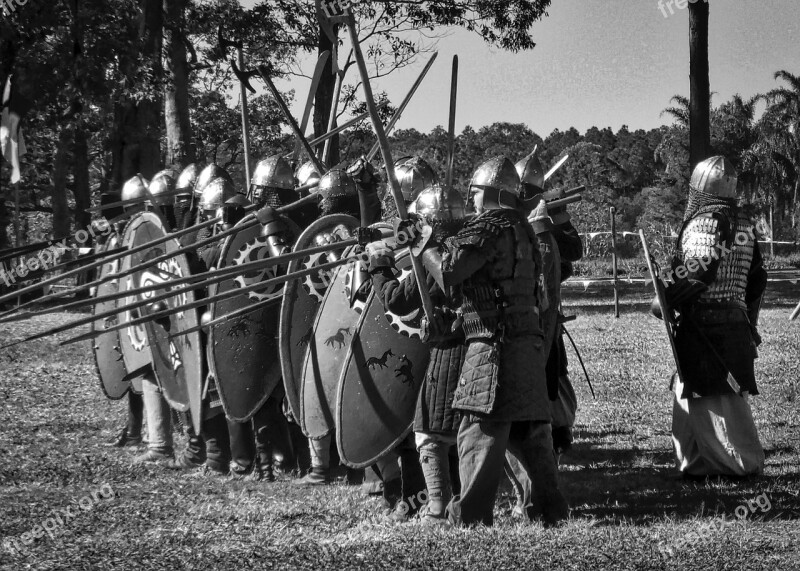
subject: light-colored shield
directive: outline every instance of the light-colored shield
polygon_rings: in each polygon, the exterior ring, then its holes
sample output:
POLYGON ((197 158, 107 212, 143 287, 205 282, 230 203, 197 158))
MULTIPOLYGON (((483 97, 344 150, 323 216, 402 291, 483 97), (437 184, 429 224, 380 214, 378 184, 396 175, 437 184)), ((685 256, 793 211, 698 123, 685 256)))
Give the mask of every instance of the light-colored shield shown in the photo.
MULTIPOLYGON (((98 374, 103 392, 109 399, 118 400, 125 396, 131 388, 131 383, 124 361, 122 353, 120 335, 126 335, 126 331, 116 331, 99 335, 94 339, 93 348, 93 353, 98 374)), ((99 297, 110 294, 116 294, 119 290, 119 280, 111 280, 98 285, 95 295, 99 297)), ((98 277, 103 278, 108 275, 117 272, 121 261, 116 260, 102 265, 98 271, 98 277)), ((99 332, 118 323, 117 316, 95 321, 92 325, 93 332, 99 332)), ((117 300, 98 303, 94 308, 94 314, 103 313, 117 308, 117 300)), ((99 248, 100 252, 111 250, 117 248, 119 244, 119 237, 115 234, 110 236, 106 244, 99 248)))
MULTIPOLYGON (((173 336, 184 330, 194 328, 198 325, 197 310, 178 312, 166 318, 148 322, 145 326, 152 354, 154 372, 166 400, 172 408, 180 412, 190 411, 195 429, 199 432, 202 415, 202 349, 200 336, 197 332, 187 335, 173 336)), ((169 281, 190 275, 188 259, 185 254, 179 254, 168 260, 160 262, 154 266, 148 266, 147 261, 181 248, 177 240, 172 240, 130 256, 131 267, 142 267, 133 277, 134 288, 163 284, 162 289, 142 294, 142 299, 146 300, 170 291, 169 281)), ((152 212, 140 212, 126 225, 124 241, 134 247, 164 236, 167 232, 160 218, 152 212)), ((195 302, 195 296, 191 290, 165 300, 166 308, 173 309, 195 302)), ((143 315, 154 312, 154 308, 147 306, 141 309, 143 315)))
MULTIPOLYGON (((302 378, 300 374, 306 347, 313 334, 313 323, 322 300, 330 283, 333 271, 326 272, 287 282, 284 289, 281 308, 279 341, 283 379, 289 405, 295 419, 301 419, 301 410, 300 399, 302 378)), ((296 252, 332 241, 340 241, 348 238, 359 225, 358 219, 340 213, 319 218, 301 233, 294 246, 296 252)), ((341 256, 342 251, 334 251, 323 254, 318 254, 290 262, 287 272, 290 273, 334 261, 341 256)))
MULTIPOLYGON (((385 312, 382 302, 371 293, 354 333, 338 383, 336 402, 336 441, 341 461, 350 467, 361 468, 371 465, 384 454, 398 445, 411 429, 418 395, 430 357, 430 348, 422 342, 417 321, 419 311, 412 316, 400 316, 385 312)), ((399 279, 408 279, 411 275, 411 260, 406 249, 397 259, 396 265, 400 272, 399 279)))

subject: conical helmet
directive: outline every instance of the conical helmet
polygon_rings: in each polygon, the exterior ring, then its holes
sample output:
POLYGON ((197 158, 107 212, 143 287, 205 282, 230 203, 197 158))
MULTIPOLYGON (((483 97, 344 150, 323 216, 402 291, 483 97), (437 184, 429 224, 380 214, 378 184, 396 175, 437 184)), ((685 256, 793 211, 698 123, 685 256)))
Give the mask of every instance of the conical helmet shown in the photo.
POLYGON ((216 210, 223 207, 227 202, 236 197, 237 193, 235 186, 228 180, 222 177, 218 177, 209 182, 203 190, 199 204, 199 208, 204 211, 216 210))
POLYGON ((162 170, 154 176, 149 186, 149 192, 152 198, 151 199, 155 206, 161 206, 172 205, 174 201, 175 189, 176 184, 172 170, 162 170))
POLYGON ((439 184, 435 184, 422 191, 417 198, 409 207, 409 212, 414 213, 424 218, 430 226, 434 226, 441 223, 448 223, 463 219, 467 213, 465 203, 459 192, 454 189, 447 189, 439 184))
POLYGON ((127 181, 124 185, 121 194, 121 200, 145 199, 148 195, 148 189, 149 183, 141 174, 137 174, 127 181))
POLYGON ((487 161, 478 167, 474 174, 469 188, 470 198, 470 203, 474 204, 476 210, 489 210, 503 208, 519 208, 520 184, 520 178, 514 165, 506 156, 498 156, 487 161), (478 202, 475 196, 478 191, 482 193, 481 208, 478 207, 478 202))
POLYGON ((543 193, 545 183, 544 176, 545 172, 542 164, 538 157, 535 151, 515 164, 515 166, 523 187, 528 197, 543 193))
POLYGON ((232 178, 230 176, 224 169, 215 163, 211 163, 204 168, 200 173, 197 179, 194 192, 196 196, 201 197, 206 186, 213 180, 217 178, 222 178, 233 184, 232 178))
POLYGON ((287 190, 294 190, 294 175, 291 166, 288 161, 279 155, 275 155, 262 160, 257 164, 251 179, 251 185, 265 187, 287 190))
POLYGON ((400 185, 401 192, 406 202, 413 202, 422 191, 438 182, 438 177, 430 164, 420 157, 405 157, 395 161, 395 175, 400 185))
POLYGON ((320 180, 321 176, 316 167, 312 161, 308 161, 299 167, 296 173, 296 177, 298 186, 304 186, 320 180))
POLYGON ((345 170, 339 169, 333 169, 324 175, 320 180, 317 191, 323 199, 333 198, 345 196, 357 196, 358 192, 356 184, 354 180, 345 170))
POLYGON ((737 194, 737 184, 738 180, 736 170, 730 161, 723 156, 714 156, 699 163, 695 168, 691 177, 690 184, 690 189, 695 190, 719 197, 724 198, 735 198, 737 194))
POLYGON ((176 184, 176 190, 179 196, 184 195, 191 195, 194 191, 200 172, 198 165, 193 163, 183 169, 178 178, 176 184))

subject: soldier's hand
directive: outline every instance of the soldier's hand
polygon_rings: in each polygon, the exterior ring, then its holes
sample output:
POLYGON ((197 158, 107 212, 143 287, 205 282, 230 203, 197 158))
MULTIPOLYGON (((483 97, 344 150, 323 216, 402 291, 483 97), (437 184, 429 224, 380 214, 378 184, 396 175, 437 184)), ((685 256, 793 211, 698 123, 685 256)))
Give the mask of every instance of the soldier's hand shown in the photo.
POLYGON ((539 202, 533 209, 530 213, 528 217, 528 221, 532 223, 543 220, 549 218, 546 202, 540 198, 539 202))
POLYGON ((372 265, 373 262, 383 258, 390 258, 393 262, 394 256, 394 251, 388 246, 384 240, 379 240, 369 243, 366 247, 366 252, 372 265))

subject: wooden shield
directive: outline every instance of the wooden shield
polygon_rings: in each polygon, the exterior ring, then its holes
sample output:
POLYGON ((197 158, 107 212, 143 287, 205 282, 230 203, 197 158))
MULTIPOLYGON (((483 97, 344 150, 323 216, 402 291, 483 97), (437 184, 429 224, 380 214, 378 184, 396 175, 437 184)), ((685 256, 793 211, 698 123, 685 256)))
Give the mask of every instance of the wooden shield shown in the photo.
MULTIPOLYGON (((127 333, 123 330, 98 335, 94 340, 93 353, 102 390, 109 399, 118 400, 125 396, 131 388, 131 384, 124 361, 121 346, 120 336, 127 333)), ((98 285, 95 296, 101 296, 117 293, 119 289, 118 280, 112 280, 98 285)), ((104 264, 99 268, 98 277, 103 278, 110 274, 118 272, 121 260, 117 260, 104 264)), ((95 321, 92 325, 92 331, 98 332, 118 324, 117 316, 95 321)), ((113 310, 117 307, 117 299, 96 304, 94 308, 94 314, 107 312, 113 310)), ((104 245, 99 248, 100 252, 116 249, 120 241, 116 234, 112 234, 104 245)))
MULTIPOLYGON (((279 339, 282 375, 289 405, 295 419, 301 419, 300 397, 301 393, 301 378, 300 373, 306 348, 313 332, 313 323, 334 271, 327 271, 320 275, 313 275, 286 283, 281 304, 279 339)), ((319 245, 329 238, 335 240, 342 240, 348 238, 359 224, 356 218, 343 214, 335 214, 322 217, 310 225, 298 238, 293 249, 299 251, 319 245)), ((287 272, 291 273, 307 268, 333 261, 341 257, 342 251, 338 250, 327 253, 314 255, 303 259, 290 262, 287 272)))
MULTIPOLYGON (((209 331, 209 340, 207 352, 210 370, 214 376, 226 416, 230 419, 239 422, 246 421, 261 408, 280 380, 280 363, 278 353, 277 332, 282 286, 269 286, 263 290, 259 290, 211 304, 209 310, 212 320, 258 302, 274 299, 274 303, 255 311, 213 326, 209 331)), ((261 236, 262 226, 257 225, 240 231, 225 240, 220 256, 220 267, 238 265, 271 257, 270 249, 266 238, 261 236)), ((209 296, 223 293, 276 277, 283 271, 280 267, 271 267, 236 276, 209 288, 209 296)))
MULTIPOLYGON (((411 316, 398 316, 386 312, 380 300, 371 293, 352 339, 338 385, 336 404, 336 440, 341 461, 352 468, 361 468, 371 465, 384 454, 398 445, 411 429, 418 395, 430 358, 430 348, 421 341, 417 321, 420 311, 411 316)), ((401 271, 400 280, 410 275, 411 260, 406 249, 397 259, 396 265, 401 271)))
MULTIPOLYGON (((351 304, 348 285, 352 279, 352 274, 357 268, 357 263, 349 263, 336 269, 313 323, 313 326, 307 337, 307 346, 300 371, 301 375, 300 412, 299 421, 304 434, 309 438, 318 439, 328 435, 334 428, 334 418, 336 391, 339 377, 346 358, 349 346, 363 308, 363 304, 351 304)), ((343 255, 350 255, 348 249, 343 255)))
MULTIPOLYGON (((188 335, 173 336, 181 331, 196 327, 198 323, 197 309, 174 313, 170 317, 146 323, 146 329, 152 353, 154 372, 165 398, 171 407, 180 412, 190 411, 195 429, 199 432, 202 415, 202 394, 203 378, 202 347, 199 331, 188 335)), ((190 275, 188 259, 185 254, 179 254, 170 259, 148 266, 147 261, 181 248, 177 240, 171 240, 131 256, 132 268, 141 266, 141 270, 133 275, 135 287, 141 287, 164 283, 163 289, 141 294, 144 300, 169 292, 169 281, 190 275)), ((143 212, 136 215, 124 230, 127 237, 130 232, 130 244, 134 247, 166 235, 167 231, 159 217, 151 212, 143 212)), ((195 302, 195 296, 191 290, 165 300, 166 307, 173 309, 195 302)), ((145 316, 154 310, 146 305, 141 312, 145 316)))

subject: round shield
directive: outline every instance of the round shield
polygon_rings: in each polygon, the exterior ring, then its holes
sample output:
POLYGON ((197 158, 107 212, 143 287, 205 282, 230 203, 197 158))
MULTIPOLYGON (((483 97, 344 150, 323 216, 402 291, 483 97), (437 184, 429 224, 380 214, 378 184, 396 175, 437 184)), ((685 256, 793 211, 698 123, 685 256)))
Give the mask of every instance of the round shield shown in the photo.
MULTIPOLYGON (((190 411, 195 429, 199 432, 202 412, 201 408, 203 375, 200 332, 180 336, 181 331, 196 328, 198 324, 197 310, 191 309, 146 323, 145 327, 152 352, 154 372, 166 400, 172 408, 180 412, 190 411)), ((170 291, 169 281, 190 275, 189 262, 185 254, 179 254, 167 260, 148 265, 148 261, 181 248, 177 240, 171 240, 130 256, 132 267, 141 267, 140 271, 132 275, 135 288, 163 284, 163 288, 142 294, 142 300, 150 299, 170 291)), ((167 235, 167 231, 159 217, 151 212, 140 212, 126 225, 125 236, 130 238, 131 248, 167 235)), ((146 306, 140 310, 145 316, 159 310, 180 308, 195 301, 194 292, 188 291, 162 301, 157 307, 146 306)))
MULTIPOLYGON (((121 348, 120 334, 125 334, 125 331, 114 331, 105 334, 101 334, 94 338, 93 353, 98 374, 103 392, 109 399, 118 400, 125 396, 132 386, 125 365, 121 348)), ((97 288, 95 296, 99 297, 117 293, 119 289, 118 279, 101 283, 97 288)), ((118 324, 117 315, 107 318, 93 322, 92 331, 98 332, 118 324)), ((102 265, 97 273, 100 279, 117 272, 121 261, 116 260, 102 265)), ((117 300, 112 300, 96 304, 94 308, 94 314, 103 313, 114 310, 117 306, 117 300)), ((110 236, 106 244, 98 248, 101 252, 118 248, 119 238, 115 234, 110 236)))
MULTIPOLYGON (((301 392, 300 373, 306 348, 313 332, 313 322, 331 279, 333 270, 286 282, 281 306, 279 338, 282 374, 288 402, 294 418, 301 418, 300 396, 301 392)), ((302 232, 292 250, 299 251, 331 241, 339 241, 349 238, 353 231, 360 224, 356 218, 343 214, 333 214, 318 219, 302 232)), ((287 272, 291 273, 304 269, 334 261, 343 254, 340 249, 326 253, 314 255, 290 262, 287 272)))
MULTIPOLYGON (((386 312, 381 302, 372 292, 369 297, 364 311, 355 330, 339 381, 336 400, 336 440, 341 461, 352 468, 362 468, 370 465, 401 442, 411 429, 418 395, 430 358, 430 348, 422 342, 417 320, 420 312, 407 316, 399 316, 386 312)), ((411 260, 407 249, 398 256, 396 263, 401 280, 411 275, 411 260)))
MULTIPOLYGON (((213 303, 209 307, 211 318, 215 319, 257 303, 267 303, 256 310, 210 327, 207 353, 210 370, 213 374, 226 416, 233 421, 244 422, 260 409, 280 381, 281 371, 278 344, 278 326, 283 287, 279 284, 213 303)), ((220 268, 248 263, 280 255, 283 246, 271 246, 269 238, 261 236, 263 227, 258 224, 242 230, 226 239, 220 255, 220 268)), ((273 266, 237 275, 209 288, 209 295, 216 295, 277 277, 284 273, 284 266, 273 266)), ((247 219, 238 224, 252 223, 247 219)))

